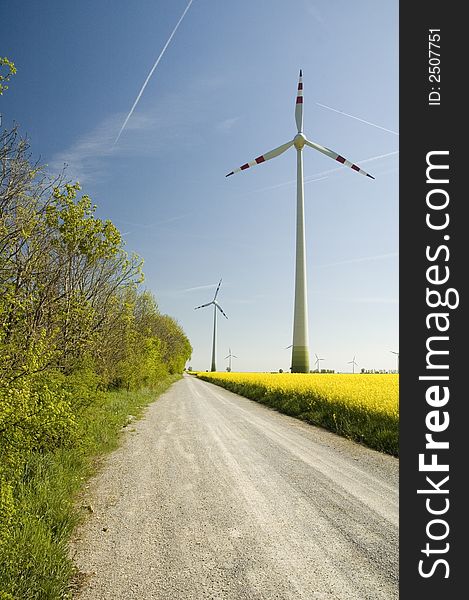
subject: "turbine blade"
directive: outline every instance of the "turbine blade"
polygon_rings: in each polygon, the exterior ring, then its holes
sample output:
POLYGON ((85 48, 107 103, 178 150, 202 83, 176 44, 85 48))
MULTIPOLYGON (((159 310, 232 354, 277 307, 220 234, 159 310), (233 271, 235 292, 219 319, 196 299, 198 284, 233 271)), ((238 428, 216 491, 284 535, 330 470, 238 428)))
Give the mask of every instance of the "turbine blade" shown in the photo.
POLYGON ((251 162, 247 163, 227 174, 226 177, 230 176, 236 173, 271 159, 278 156, 284 152, 288 149, 293 145, 293 140, 292 140, 258 157, 251 162))
POLYGON ((298 133, 302 132, 303 128, 303 89, 302 74, 302 70, 300 70, 298 86, 296 101, 295 110, 295 117, 298 133))
POLYGON ((209 302, 211 303, 204 304, 197 307, 194 308, 197 309, 198 309, 209 306, 212 304, 213 304, 213 302, 209 302))
POLYGON ((228 319, 227 315, 224 312, 218 303, 215 303, 215 305, 220 311, 226 319, 228 319))
POLYGON ((213 301, 215 301, 219 290, 221 285, 222 279, 220 279, 219 283, 216 290, 213 301))
POLYGON ((344 165, 351 168, 355 171, 370 178, 375 179, 375 177, 369 174, 357 165, 351 162, 336 152, 325 147, 321 145, 310 141, 306 139, 305 144, 311 147, 326 155, 344 165))
POLYGON ((232 357, 237 358, 239 358, 235 355, 232 355, 232 357))

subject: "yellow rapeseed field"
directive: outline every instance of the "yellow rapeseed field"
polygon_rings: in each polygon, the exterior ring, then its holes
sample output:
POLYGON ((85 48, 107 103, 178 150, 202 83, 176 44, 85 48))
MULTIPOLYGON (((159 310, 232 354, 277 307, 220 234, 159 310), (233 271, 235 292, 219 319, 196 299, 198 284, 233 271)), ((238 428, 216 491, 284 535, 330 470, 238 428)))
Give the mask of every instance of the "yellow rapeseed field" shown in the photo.
POLYGON ((261 402, 288 414, 325 427, 340 434, 364 443, 376 449, 398 455, 399 391, 398 374, 321 374, 257 373, 211 373, 205 372, 197 374, 199 378, 209 381, 252 399, 261 402))

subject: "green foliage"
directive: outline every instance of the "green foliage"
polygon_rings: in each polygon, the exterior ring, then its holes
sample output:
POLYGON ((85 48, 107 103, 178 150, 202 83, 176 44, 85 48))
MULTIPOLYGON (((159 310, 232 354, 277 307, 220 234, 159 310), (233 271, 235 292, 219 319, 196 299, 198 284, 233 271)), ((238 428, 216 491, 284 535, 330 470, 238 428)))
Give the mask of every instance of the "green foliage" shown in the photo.
POLYGON ((28 378, 23 378, 12 384, 3 385, 0 394, 0 469, 0 473, 9 476, 17 474, 22 465, 31 452, 43 451, 66 445, 71 442, 75 430, 76 416, 72 408, 72 394, 63 387, 60 374, 47 376, 43 374, 37 374, 28 378))
POLYGON ((182 370, 191 353, 191 346, 181 327, 169 316, 161 314, 152 293, 139 289, 143 280, 142 259, 126 252, 120 232, 111 222, 96 217, 96 207, 87 195, 79 196, 80 186, 46 176, 38 166, 30 161, 27 142, 14 130, 0 134, 0 599, 62 598, 72 568, 66 557, 66 541, 74 522, 69 500, 80 482, 75 473, 85 472, 86 457, 115 445, 116 437, 128 414, 134 414, 144 401, 136 391, 143 388, 158 390, 182 370), (133 404, 129 390, 140 400, 133 404))
POLYGON ((16 69, 15 64, 6 57, 0 57, 0 96, 9 88, 6 84, 10 79, 12 75, 16 74, 16 69))
POLYGON ((29 600, 63 600, 71 595, 71 580, 75 571, 67 550, 68 540, 76 524, 83 515, 75 508, 78 493, 83 482, 95 471, 96 465, 95 457, 116 448, 121 430, 128 424, 129 415, 140 416, 144 408, 180 376, 167 377, 152 390, 145 389, 138 392, 114 391, 99 394, 95 402, 86 407, 77 421, 77 444, 71 447, 31 454, 13 488, 11 484, 0 487, 0 599, 29 600))
POLYGON ((13 524, 16 512, 12 485, 4 477, 0 477, 0 552, 11 537, 13 529, 13 524))
POLYGON ((46 224, 59 235, 53 241, 56 248, 62 246, 62 251, 69 257, 74 255, 86 258, 89 263, 93 264, 104 259, 110 259, 122 252, 122 240, 119 230, 109 221, 103 221, 94 217, 96 206, 92 204, 91 199, 86 194, 77 200, 76 196, 81 187, 78 183, 72 184, 67 183, 62 187, 54 187, 51 201, 46 208, 46 224))

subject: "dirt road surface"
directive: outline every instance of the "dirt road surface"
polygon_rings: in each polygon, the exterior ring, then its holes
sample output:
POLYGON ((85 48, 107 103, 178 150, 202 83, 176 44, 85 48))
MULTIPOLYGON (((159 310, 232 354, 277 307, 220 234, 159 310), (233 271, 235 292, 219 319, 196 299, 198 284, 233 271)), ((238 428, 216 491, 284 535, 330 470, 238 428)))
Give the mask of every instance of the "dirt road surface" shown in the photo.
POLYGON ((94 512, 79 529, 70 551, 78 567, 86 576, 82 590, 75 596, 81 600, 390 600, 398 598, 398 460, 281 414, 187 374, 146 410, 145 417, 128 429, 121 447, 107 458, 100 474, 93 479, 85 495, 94 512))

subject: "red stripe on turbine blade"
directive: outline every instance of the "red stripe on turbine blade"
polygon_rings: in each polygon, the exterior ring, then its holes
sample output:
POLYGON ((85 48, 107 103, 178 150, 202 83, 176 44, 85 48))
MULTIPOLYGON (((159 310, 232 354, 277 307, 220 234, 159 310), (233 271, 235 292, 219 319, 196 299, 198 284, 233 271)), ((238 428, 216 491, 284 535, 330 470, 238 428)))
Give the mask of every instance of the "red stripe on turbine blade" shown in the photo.
POLYGON ((249 168, 249 164, 247 163, 240 167, 241 170, 245 170, 245 169, 249 168))
POLYGON ((360 167, 356 166, 358 165, 352 164, 351 168, 356 171, 360 171, 360 167))
POLYGON ((303 103, 303 97, 301 96, 297 96, 296 103, 296 104, 303 103))
POLYGON ((301 82, 299 82, 298 86, 298 90, 303 90, 303 83, 301 82))
POLYGON ((256 158, 255 161, 258 164, 264 162, 265 160, 264 156, 260 156, 256 158))
POLYGON ((336 159, 336 161, 340 162, 340 163, 344 164, 346 160, 345 158, 339 155, 338 155, 336 159))

